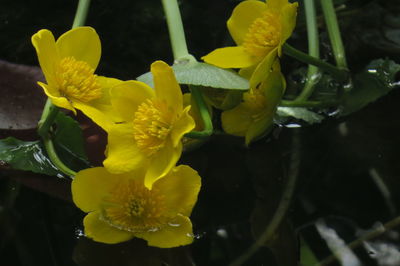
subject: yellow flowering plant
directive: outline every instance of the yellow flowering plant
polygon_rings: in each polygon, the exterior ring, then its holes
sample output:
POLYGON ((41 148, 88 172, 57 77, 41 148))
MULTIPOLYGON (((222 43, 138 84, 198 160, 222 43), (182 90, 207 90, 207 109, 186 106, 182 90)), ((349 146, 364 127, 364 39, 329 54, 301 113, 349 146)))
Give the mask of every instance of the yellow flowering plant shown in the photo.
POLYGON ((237 5, 227 22, 227 26, 230 33, 237 46, 220 48, 213 51, 202 58, 207 63, 223 68, 241 68, 240 74, 250 79, 250 87, 254 87, 266 78, 273 63, 276 57, 281 55, 282 51, 282 46, 292 33, 296 23, 297 3, 290 3, 286 0, 269 0, 265 2, 256 0, 246 0, 237 5))
POLYGON ((182 165, 171 169, 165 177, 156 181, 150 191, 144 184, 145 170, 144 168, 118 175, 112 174, 102 167, 91 168, 78 172, 71 184, 73 202, 83 211, 88 213, 84 219, 84 232, 86 236, 98 242, 113 244, 126 241, 135 237, 145 239, 150 246, 165 248, 175 247, 190 244, 193 240, 192 224, 189 218, 201 187, 201 180, 197 172, 188 166, 182 165))
POLYGON ((109 88, 121 82, 117 79, 98 76, 94 73, 98 65, 101 54, 101 45, 99 37, 95 30, 90 27, 77 27, 61 35, 56 41, 51 31, 44 29, 39 31, 32 36, 32 43, 36 50, 40 65, 47 83, 38 82, 54 105, 73 111, 76 115, 76 109, 80 110, 102 127, 107 128, 110 124, 113 118, 109 97, 109 88))
MULTIPOLYGON (((337 54, 337 67, 319 59, 317 23, 313 0, 304 0, 307 28, 310 50, 308 55, 285 43, 295 29, 298 4, 283 0, 244 0, 236 6, 227 22, 227 26, 236 46, 217 49, 202 58, 209 64, 199 62, 188 53, 177 0, 162 0, 170 34, 175 63, 171 66, 161 60, 151 63, 150 71, 134 80, 127 81, 95 75, 101 55, 100 37, 92 27, 82 27, 90 1, 80 0, 73 29, 64 33, 56 40, 51 31, 44 29, 34 34, 31 39, 46 81, 38 83, 48 98, 38 125, 39 140, 26 142, 11 137, 0 141, 0 166, 60 177, 67 176, 71 178, 71 190, 73 203, 86 214, 83 220, 84 235, 97 242, 115 244, 138 238, 146 241, 150 247, 171 248, 192 244, 196 231, 215 234, 203 241, 214 241, 213 236, 237 240, 236 232, 225 230, 239 222, 226 223, 223 207, 229 206, 249 216, 249 210, 244 208, 256 200, 255 206, 268 195, 259 184, 273 184, 266 174, 259 172, 264 166, 254 162, 255 155, 264 162, 264 149, 252 154, 234 145, 234 138, 227 138, 225 133, 244 138, 247 146, 270 132, 276 118, 285 122, 293 118, 305 120, 310 123, 319 122, 326 107, 341 107, 337 103, 343 99, 344 114, 357 110, 370 101, 359 100, 360 92, 348 93, 351 88, 327 88, 328 93, 312 94, 325 83, 318 80, 335 77, 341 82, 347 78, 347 66, 338 30, 331 0, 321 1, 321 8, 327 10, 327 29, 334 32, 333 53, 337 54), (107 147, 102 150, 103 167, 92 167, 85 153, 84 144, 100 143, 102 134, 87 134, 86 143, 82 131, 87 124, 77 122, 54 106, 72 111, 76 115, 79 110, 103 129, 100 133, 107 134, 107 147), (310 64, 302 89, 292 81, 287 92, 285 78, 281 71, 280 60, 282 52, 310 64), (192 218, 223 213, 224 220, 210 218, 210 223, 192 222, 199 227, 193 230, 190 216, 198 198, 202 181, 197 171, 186 165, 177 165, 179 160, 201 166, 208 179, 199 210, 192 218), (183 152, 191 152, 204 144, 199 157, 190 155, 182 158, 183 152), (202 228, 205 224, 213 230, 202 228), (235 70, 221 68, 240 69, 238 74, 235 70)), ((297 174, 289 173, 277 191, 276 210, 264 231, 257 235, 254 244, 231 264, 242 265, 256 252, 258 247, 279 242, 283 223, 296 183, 297 174)), ((373 65, 373 69, 392 86, 399 66, 385 61, 386 66, 380 69, 373 65)), ((301 135, 293 135, 293 149, 290 168, 297 169, 299 164, 298 151, 301 135)), ((252 230, 259 227, 256 215, 250 215, 252 230)), ((284 73, 303 75, 303 70, 284 69, 284 73)), ((376 98, 378 93, 374 90, 368 97, 376 98)), ((15 198, 12 190, 6 198, 15 198)), ((367 81, 374 75, 370 70, 367 81)), ((263 144, 255 148, 265 149, 263 144)), ((243 221, 242 213, 237 218, 243 221)))
POLYGON ((278 105, 283 95, 286 85, 285 80, 280 70, 279 62, 276 60, 271 72, 265 80, 258 86, 249 90, 243 94, 243 101, 238 105, 232 109, 223 112, 221 116, 222 126, 226 133, 233 135, 245 137, 246 146, 254 140, 266 134, 271 128, 273 124, 273 119, 278 105))
POLYGON ((181 140, 184 134, 190 132, 196 125, 189 113, 190 105, 183 107, 183 98, 181 89, 175 78, 173 71, 170 66, 160 60, 151 64, 151 69, 154 79, 154 89, 139 81, 127 81, 113 87, 111 91, 111 103, 114 109, 122 119, 107 130, 108 136, 107 157, 103 165, 111 172, 117 174, 144 167, 148 168, 144 182, 147 188, 151 188, 152 184, 167 173, 174 167, 181 155, 182 149, 182 144, 181 140))

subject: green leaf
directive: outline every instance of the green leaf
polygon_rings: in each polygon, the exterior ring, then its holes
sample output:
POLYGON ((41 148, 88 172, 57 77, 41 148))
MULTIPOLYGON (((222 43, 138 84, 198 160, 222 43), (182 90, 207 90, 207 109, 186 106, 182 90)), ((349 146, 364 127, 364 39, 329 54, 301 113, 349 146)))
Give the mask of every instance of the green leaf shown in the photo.
POLYGON ((82 131, 77 121, 61 112, 59 112, 55 120, 56 128, 53 139, 57 152, 61 160, 68 166, 77 171, 88 167, 89 165, 87 156, 84 149, 84 140, 82 135, 82 131))
MULTIPOLYGON (((178 83, 183 84, 217 88, 233 90, 249 90, 249 82, 244 78, 240 76, 235 72, 230 70, 222 69, 205 63, 195 62, 190 62, 185 64, 177 64, 172 66, 178 83)), ((152 87, 154 87, 152 74, 149 72, 138 77, 137 80, 145 83, 152 87)))
POLYGON ((340 108, 341 112, 341 116, 347 115, 357 111, 385 95, 398 85, 395 79, 395 75, 400 71, 400 65, 390 60, 379 59, 371 62, 364 71, 356 75, 354 81, 354 87, 348 94, 344 95, 344 99, 340 108))
POLYGON ((8 137, 8 138, 0 140, 0 162, 8 164, 14 169, 18 170, 31 171, 37 173, 49 175, 55 175, 59 174, 57 169, 50 161, 47 157, 44 147, 40 141, 31 141, 27 142, 16 139, 12 137, 8 137))
POLYGON ((324 117, 314 112, 308 110, 308 109, 301 107, 278 107, 277 112, 276 114, 281 117, 294 117, 294 118, 303 120, 310 124, 319 123, 324 119, 324 117))

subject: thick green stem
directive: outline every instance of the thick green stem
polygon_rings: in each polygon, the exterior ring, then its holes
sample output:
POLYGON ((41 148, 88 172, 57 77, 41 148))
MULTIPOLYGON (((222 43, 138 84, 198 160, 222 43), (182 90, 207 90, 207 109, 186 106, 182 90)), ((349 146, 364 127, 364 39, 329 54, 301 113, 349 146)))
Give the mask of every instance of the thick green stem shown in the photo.
POLYGON ((51 161, 57 168, 59 170, 63 173, 68 176, 73 177, 76 175, 76 172, 72 170, 63 163, 58 156, 53 143, 50 137, 44 137, 43 140, 44 145, 47 153, 48 153, 49 158, 51 161))
POLYGON ((87 16, 88 11, 90 4, 90 0, 79 0, 78 6, 76 11, 74 20, 72 28, 74 28, 79 27, 85 25, 85 23, 87 16))
MULTIPOLYGON (((59 158, 54 147, 52 140, 49 133, 51 126, 53 125, 59 111, 57 107, 53 105, 50 99, 48 98, 45 105, 41 118, 38 124, 38 133, 42 138, 47 152, 50 159, 55 166, 63 173, 72 177, 77 173, 70 169, 59 159, 59 158)), ((79 1, 72 28, 76 28, 85 24, 86 19, 90 3, 90 0, 79 0, 79 1)))
POLYGON ((337 66, 341 68, 347 68, 347 64, 346 59, 344 48, 342 41, 337 19, 335 11, 332 0, 321 0, 321 5, 324 15, 327 28, 333 51, 335 58, 337 66))
POLYGON ((205 138, 210 136, 213 132, 213 126, 210 115, 209 111, 200 90, 197 86, 190 86, 192 96, 196 102, 200 113, 200 115, 204 124, 204 129, 201 131, 192 131, 186 134, 185 133, 185 137, 194 138, 205 138))
POLYGON ((347 69, 342 68, 338 68, 326 62, 314 57, 307 54, 298 50, 286 43, 285 43, 283 47, 283 49, 284 53, 296 59, 305 63, 314 65, 327 72, 340 81, 345 81, 348 77, 348 73, 347 69))
POLYGON ((44 107, 40 121, 38 123, 38 133, 42 138, 47 136, 49 133, 50 128, 54 122, 55 119, 59 111, 57 107, 53 105, 50 99, 47 99, 46 103, 44 107))
MULTIPOLYGON (((189 54, 187 47, 184 31, 183 25, 177 0, 162 0, 162 3, 168 26, 171 43, 172 48, 175 61, 179 63, 179 61, 184 60, 195 61, 195 58, 189 54)), ((205 102, 204 101, 201 91, 195 86, 190 86, 192 96, 197 104, 204 125, 204 129, 201 131, 193 131, 186 134, 185 133, 185 137, 194 138, 205 138, 210 136, 213 132, 213 127, 209 111, 205 102)))
MULTIPOLYGON (((319 46, 318 31, 315 8, 314 0, 304 0, 304 5, 306 18, 308 41, 308 54, 318 59, 319 59, 319 46)), ((314 90, 314 87, 320 78, 319 68, 313 65, 309 65, 308 69, 306 82, 302 91, 300 95, 295 99, 300 101, 307 100, 312 94, 314 90)))
POLYGON ((162 0, 162 3, 167 22, 173 54, 175 60, 178 61, 182 59, 186 59, 190 58, 191 60, 188 50, 186 42, 184 30, 180 12, 177 0, 162 0))

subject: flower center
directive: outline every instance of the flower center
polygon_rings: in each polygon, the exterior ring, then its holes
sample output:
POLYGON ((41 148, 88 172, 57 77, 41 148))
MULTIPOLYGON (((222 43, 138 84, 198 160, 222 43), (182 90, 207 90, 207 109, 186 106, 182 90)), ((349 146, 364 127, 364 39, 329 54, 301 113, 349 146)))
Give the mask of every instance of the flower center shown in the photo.
POLYGON ((139 148, 146 154, 150 156, 157 152, 160 149, 164 147, 175 119, 174 118, 171 110, 165 102, 154 99, 148 99, 140 105, 135 113, 133 123, 133 135, 139 148))
POLYGON ((281 36, 281 27, 278 15, 267 10, 261 17, 256 19, 250 26, 244 40, 243 44, 242 44, 246 51, 254 56, 261 57, 265 56, 272 47, 275 47, 279 44, 281 36))
POLYGON ((163 214, 165 213, 164 198, 157 189, 148 190, 142 183, 134 180, 127 180, 127 182, 122 182, 115 186, 109 193, 107 197, 103 199, 102 218, 111 225, 119 229, 134 232, 145 232, 158 230, 166 223, 163 214))
POLYGON ((77 100, 85 103, 99 98, 102 96, 102 91, 97 81, 97 75, 94 75, 94 69, 89 66, 89 64, 83 61, 78 61, 73 57, 66 57, 61 60, 59 65, 56 71, 56 80, 58 84, 59 88, 60 94, 65 97, 70 101, 77 100))

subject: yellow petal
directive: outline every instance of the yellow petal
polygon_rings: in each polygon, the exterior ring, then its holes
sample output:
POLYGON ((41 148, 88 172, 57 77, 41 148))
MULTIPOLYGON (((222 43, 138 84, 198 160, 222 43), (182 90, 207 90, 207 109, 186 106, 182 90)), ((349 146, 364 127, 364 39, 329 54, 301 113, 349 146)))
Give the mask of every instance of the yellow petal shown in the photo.
POLYGON ((149 189, 151 189, 155 181, 156 181, 164 176, 175 166, 181 155, 182 151, 182 143, 180 143, 175 147, 173 147, 172 142, 168 141, 162 149, 161 149, 150 158, 150 161, 146 175, 144 185, 149 189))
POLYGON ((101 45, 100 40, 98 35, 94 29, 90 27, 79 27, 68 31, 59 37, 56 43, 59 53, 61 58, 73 56, 77 60, 86 62, 94 69, 96 69, 100 59, 101 53, 101 45))
POLYGON ((51 86, 48 85, 41 82, 38 82, 38 86, 39 84, 43 89, 45 93, 51 100, 54 105, 59 107, 67 109, 73 111, 76 116, 77 113, 75 109, 71 103, 69 102, 67 98, 59 96, 59 94, 57 90, 51 86))
POLYGON ((242 103, 230 110, 222 112, 221 118, 222 122, 222 126, 225 132, 232 135, 239 136, 245 136, 246 133, 252 122, 252 113, 246 105, 242 103))
POLYGON ((217 49, 208 54, 202 58, 206 63, 217 66, 223 68, 246 68, 258 63, 260 59, 246 52, 242 46, 236 46, 234 47, 226 47, 217 49))
POLYGON ((84 234, 95 241, 110 244, 114 244, 127 241, 133 238, 135 236, 131 232, 120 230, 116 228, 111 226, 106 222, 101 219, 99 212, 95 211, 97 212, 92 212, 86 215, 83 222, 84 226, 84 234))
POLYGON ((164 227, 157 231, 151 231, 143 233, 135 233, 135 236, 146 240, 149 246, 153 246, 163 248, 169 248, 181 246, 191 244, 193 240, 192 224, 189 218, 184 216, 179 215, 172 220, 164 227))
POLYGON ((72 197, 75 205, 85 212, 89 212, 101 209, 100 208, 101 201, 108 192, 110 188, 114 186, 119 179, 115 176, 111 175, 105 168, 101 167, 94 167, 96 168, 91 168, 80 171, 77 173, 71 184, 72 197))
POLYGON ((190 216, 192 210, 197 200, 198 195, 201 185, 201 178, 195 170, 188 166, 184 165, 179 166, 174 168, 164 177, 155 182, 153 188, 159 190, 165 197, 164 202, 166 209, 170 210, 173 214, 179 213, 186 216, 190 216))
POLYGON ((122 83, 123 81, 113 78, 102 77, 98 77, 97 81, 100 85, 102 89, 102 97, 98 99, 91 101, 88 103, 78 102, 74 102, 73 106, 81 111, 98 125, 107 131, 115 122, 119 122, 123 120, 117 111, 112 107, 110 97, 110 89, 115 86, 122 83))
POLYGON ((265 2, 268 9, 272 10, 278 13, 282 12, 282 9, 289 4, 288 1, 289 0, 269 0, 265 2))
POLYGON ((276 60, 272 68, 272 71, 268 77, 268 79, 261 83, 260 88, 264 93, 266 100, 266 106, 261 115, 259 115, 258 120, 253 122, 250 126, 246 134, 245 139, 246 145, 268 133, 272 129, 273 123, 273 118, 275 114, 277 106, 280 102, 284 92, 285 88, 285 83, 284 78, 280 70, 279 60, 276 60))
POLYGON ((258 65, 255 65, 245 68, 240 69, 239 74, 241 76, 249 80, 250 80, 251 77, 255 70, 257 66, 258 65))
POLYGON ((123 119, 125 121, 133 121, 135 113, 139 105, 143 103, 147 99, 155 98, 155 94, 153 89, 144 83, 142 82, 130 80, 121 83, 115 86, 111 90, 111 102, 113 107, 117 112, 123 119))
POLYGON ((250 79, 250 87, 253 88, 255 87, 268 77, 271 71, 272 66, 276 59, 278 54, 278 48, 280 47, 277 47, 271 51, 261 62, 254 71, 250 79))
POLYGON ((55 68, 60 60, 57 50, 55 40, 53 34, 48 30, 41 30, 32 36, 32 43, 35 48, 37 53, 40 66, 43 72, 46 79, 47 83, 52 85, 56 84, 55 77, 55 68))
POLYGON ((185 134, 189 132, 193 129, 194 129, 195 125, 194 119, 190 115, 189 113, 191 106, 187 106, 183 111, 179 118, 178 119, 174 124, 171 133, 170 132, 173 145, 175 147, 180 143, 183 136, 185 134))
POLYGON ((172 69, 169 65, 162 61, 157 61, 151 64, 151 72, 153 75, 155 91, 156 91, 157 98, 161 99, 166 101, 170 107, 172 107, 179 112, 183 109, 183 98, 181 89, 177 81, 174 73, 172 69))
POLYGON ((281 45, 290 37, 295 27, 296 23, 297 11, 298 3, 296 2, 291 4, 285 5, 282 11, 281 20, 282 30, 281 45))
POLYGON ((273 123, 273 115, 267 117, 267 114, 265 114, 265 117, 251 124, 248 129, 245 136, 245 143, 247 147, 251 142, 260 138, 269 132, 270 129, 272 129, 273 123))
POLYGON ((237 5, 233 11, 231 16, 227 22, 228 29, 230 33, 236 44, 241 45, 243 42, 250 26, 257 18, 261 17, 266 8, 266 3, 259 1, 248 0, 250 1, 244 1, 237 5))
POLYGON ((139 150, 133 137, 133 126, 130 122, 125 124, 117 124, 110 128, 108 132, 108 136, 107 157, 103 163, 104 167, 110 172, 114 174, 118 174, 130 171, 141 167, 145 167, 146 159, 141 151, 139 150))

